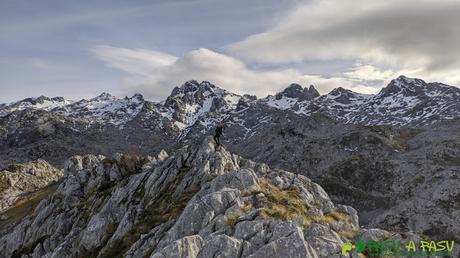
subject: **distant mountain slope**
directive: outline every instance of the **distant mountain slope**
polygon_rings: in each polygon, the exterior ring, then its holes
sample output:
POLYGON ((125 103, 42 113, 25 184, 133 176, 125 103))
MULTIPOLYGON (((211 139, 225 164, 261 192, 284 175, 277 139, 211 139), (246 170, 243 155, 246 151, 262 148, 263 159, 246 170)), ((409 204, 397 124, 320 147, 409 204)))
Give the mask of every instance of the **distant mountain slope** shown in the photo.
MULTIPOLYGON (((384 88, 376 95, 368 95, 356 93, 339 87, 327 94, 322 96, 317 95, 315 98, 305 98, 301 90, 289 95, 284 94, 273 97, 270 96, 260 101, 270 106, 284 110, 291 110, 295 113, 308 116, 314 113, 324 113, 341 122, 366 125, 422 126, 442 120, 452 119, 456 117, 460 117, 460 89, 440 83, 427 83, 422 80, 409 78, 401 76, 396 79, 392 80, 388 86, 384 88)), ((310 86, 310 91, 313 90, 310 86)))

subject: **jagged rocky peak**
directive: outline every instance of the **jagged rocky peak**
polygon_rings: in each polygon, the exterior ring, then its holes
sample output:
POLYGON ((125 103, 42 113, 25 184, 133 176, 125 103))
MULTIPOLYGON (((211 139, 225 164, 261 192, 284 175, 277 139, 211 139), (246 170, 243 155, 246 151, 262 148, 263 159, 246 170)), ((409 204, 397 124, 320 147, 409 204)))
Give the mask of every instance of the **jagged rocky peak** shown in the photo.
POLYGON ((123 98, 119 98, 107 92, 104 92, 99 95, 93 98, 89 99, 83 99, 69 106, 78 106, 83 107, 87 109, 91 109, 98 108, 108 105, 112 106, 115 108, 119 106, 129 105, 133 104, 141 104, 145 101, 141 94, 137 93, 130 97, 127 96, 123 98))
POLYGON ((5 104, 0 107, 0 116, 6 115, 17 110, 32 109, 38 109, 56 112, 67 116, 76 117, 87 117, 92 116, 96 118, 103 118, 118 112, 119 115, 125 113, 130 116, 138 112, 144 103, 144 97, 140 94, 134 94, 132 97, 118 98, 106 92, 104 92, 97 96, 89 99, 84 99, 77 101, 73 101, 67 100, 62 97, 56 97, 50 98, 45 96, 41 96, 36 98, 29 98, 10 104, 5 104))
POLYGON ((283 96, 291 98, 296 98, 302 95, 303 91, 303 87, 301 85, 294 83, 293 83, 283 90, 283 91, 276 94, 276 99, 281 99, 283 96))
POLYGON ((412 96, 423 95, 426 93, 428 84, 424 81, 420 79, 412 78, 407 77, 402 75, 395 79, 394 79, 384 88, 377 94, 377 97, 386 97, 394 95, 402 94, 405 96, 412 96))
POLYGON ((83 99, 55 110, 67 116, 89 119, 92 121, 108 122, 119 125, 129 121, 139 113, 145 102, 142 95, 136 93, 133 97, 118 98, 108 93, 104 92, 98 96, 87 100, 83 99))
POLYGON ((353 93, 349 90, 345 89, 341 87, 339 87, 334 89, 327 95, 336 96, 343 95, 349 95, 353 93))
POLYGON ((4 107, 6 109, 10 112, 17 110, 22 110, 30 108, 35 109, 39 109, 50 110, 54 108, 64 106, 71 103, 71 101, 66 100, 62 97, 51 97, 43 96, 27 98, 10 104, 5 104, 4 107))
POLYGON ((123 102, 128 102, 134 99, 138 99, 137 95, 134 96, 136 97, 130 97, 132 98, 125 97, 124 99, 120 99, 108 93, 104 92, 99 95, 93 98, 89 99, 83 99, 68 106, 67 108, 71 110, 74 109, 81 110, 79 109, 90 110, 96 110, 109 106, 113 106, 113 109, 114 108, 123 102))
POLYGON ((119 98, 111 94, 106 92, 102 92, 102 93, 95 97, 88 99, 82 99, 76 102, 72 103, 74 105, 78 105, 90 103, 111 103, 124 101, 139 102, 139 103, 144 101, 144 98, 142 94, 136 93, 132 96, 130 97, 126 96, 123 98, 119 98))
POLYGON ((290 85, 282 91, 278 93, 274 96, 270 95, 265 98, 260 100, 260 102, 272 107, 279 109, 286 110, 290 109, 296 112, 298 111, 301 105, 306 105, 310 104, 316 98, 320 96, 319 92, 315 88, 312 84, 309 88, 305 88, 298 84, 294 83, 290 85))
POLYGON ((447 100, 454 100, 460 98, 460 89, 456 87, 436 82, 432 82, 428 83, 423 80, 415 78, 409 78, 405 76, 400 76, 392 81, 376 95, 376 99, 391 98, 397 97, 400 98, 414 98, 428 100, 434 98, 442 99, 447 100))
POLYGON ((33 257, 150 257, 154 258, 175 257, 201 258, 214 257, 334 257, 340 252, 342 245, 358 235, 364 239, 380 234, 385 237, 391 234, 382 230, 369 230, 359 227, 357 213, 353 208, 333 203, 323 189, 306 177, 278 169, 274 170, 264 164, 244 159, 214 145, 212 137, 194 145, 185 146, 173 155, 159 154, 158 158, 118 155, 113 158, 92 155, 74 156, 66 162, 64 178, 57 191, 41 202, 32 214, 0 231, 0 251, 4 256, 33 257))
POLYGON ((426 86, 427 84, 424 80, 416 78, 410 78, 403 75, 400 75, 400 76, 393 80, 391 81, 398 85, 405 86, 405 85, 420 86, 426 86))
POLYGON ((135 94, 131 97, 125 97, 125 99, 129 99, 133 101, 142 102, 144 101, 144 98, 142 94, 138 93, 135 94))
POLYGON ((164 106, 172 111, 172 117, 178 122, 177 124, 179 128, 185 128, 192 125, 201 117, 211 112, 232 110, 236 109, 241 98, 241 96, 234 94, 214 85, 207 81, 199 83, 194 80, 185 82, 182 86, 174 88, 170 96, 168 96, 164 104, 164 106))
POLYGON ((115 100, 118 98, 114 96, 109 93, 105 92, 102 92, 101 94, 89 100, 100 101, 115 100))
POLYGON ((170 97, 181 97, 186 94, 194 93, 199 87, 199 83, 195 80, 190 80, 181 85, 182 86, 177 86, 175 87, 170 95, 170 97))
POLYGON ((342 87, 339 87, 334 89, 326 95, 322 97, 326 100, 333 100, 334 102, 338 102, 345 105, 352 104, 356 101, 361 101, 371 96, 369 96, 369 95, 357 93, 342 87))
POLYGON ((282 97, 294 98, 300 100, 300 101, 305 100, 311 100, 321 95, 319 93, 312 84, 309 88, 305 88, 300 85, 296 83, 293 83, 283 90, 283 91, 276 94, 275 97, 278 100, 284 98, 282 97))
POLYGON ((52 101, 59 102, 63 102, 65 101, 63 97, 51 97, 53 98, 47 97, 42 95, 36 98, 27 98, 19 102, 28 102, 32 104, 33 105, 38 104, 42 104, 46 102, 44 101, 52 101))
POLYGON ((184 101, 189 101, 195 98, 200 97, 205 97, 211 94, 220 95, 224 94, 224 90, 214 85, 207 81, 202 81, 204 82, 199 83, 195 80, 189 80, 179 87, 175 87, 169 97, 182 99, 184 101))

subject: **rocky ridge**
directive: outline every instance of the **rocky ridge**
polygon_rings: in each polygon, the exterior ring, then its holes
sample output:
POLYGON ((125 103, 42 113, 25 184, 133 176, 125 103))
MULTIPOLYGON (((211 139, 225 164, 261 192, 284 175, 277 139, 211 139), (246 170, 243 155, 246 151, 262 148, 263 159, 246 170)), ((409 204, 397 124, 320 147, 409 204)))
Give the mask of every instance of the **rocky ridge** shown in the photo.
POLYGON ((341 246, 358 235, 364 238, 385 238, 403 239, 413 235, 402 235, 375 229, 369 230, 360 228, 356 211, 352 207, 334 204, 322 188, 305 177, 280 170, 270 169, 267 165, 250 161, 230 153, 223 148, 216 148, 209 137, 200 144, 187 146, 170 157, 164 151, 157 158, 119 155, 112 159, 101 156, 75 156, 67 161, 63 180, 56 192, 41 202, 35 209, 35 214, 28 215, 16 225, 10 225, 1 229, 0 250, 5 256, 22 257, 112 257, 119 255, 126 257, 274 257, 340 257, 341 246))

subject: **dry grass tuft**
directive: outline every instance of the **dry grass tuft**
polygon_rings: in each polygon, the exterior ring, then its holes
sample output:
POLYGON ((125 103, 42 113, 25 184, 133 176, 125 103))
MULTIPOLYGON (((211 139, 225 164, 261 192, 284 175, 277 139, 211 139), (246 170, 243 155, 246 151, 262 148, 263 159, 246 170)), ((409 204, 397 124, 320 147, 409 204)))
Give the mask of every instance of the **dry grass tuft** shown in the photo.
POLYGON ((273 185, 266 180, 262 180, 260 184, 260 192, 264 194, 268 201, 268 207, 261 210, 259 214, 264 217, 272 217, 281 220, 292 220, 298 218, 307 217, 309 209, 307 205, 301 195, 300 191, 297 189, 281 189, 273 185))
POLYGON ((247 196, 262 193, 264 194, 268 201, 267 205, 259 211, 259 216, 268 218, 268 217, 284 221, 293 220, 297 220, 301 221, 302 225, 307 226, 312 223, 333 224, 339 221, 347 223, 350 219, 348 214, 337 211, 333 211, 322 216, 315 215, 311 213, 310 208, 303 198, 300 191, 297 189, 281 189, 268 182, 267 180, 261 180, 259 190, 250 192, 242 192, 243 196, 247 196))

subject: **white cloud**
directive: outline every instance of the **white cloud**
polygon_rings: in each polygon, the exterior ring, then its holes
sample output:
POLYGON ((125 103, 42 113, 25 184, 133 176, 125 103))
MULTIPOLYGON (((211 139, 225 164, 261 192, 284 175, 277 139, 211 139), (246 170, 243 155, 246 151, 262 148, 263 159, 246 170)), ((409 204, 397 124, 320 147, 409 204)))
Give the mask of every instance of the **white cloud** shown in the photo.
POLYGON ((157 69, 173 64, 178 59, 171 55, 161 52, 142 49, 133 49, 123 48, 101 45, 93 48, 92 51, 97 58, 106 62, 109 67, 120 69, 129 73, 144 76, 149 76, 157 69))
POLYGON ((347 78, 341 77, 324 78, 317 75, 306 75, 295 69, 261 71, 250 69, 241 61, 232 57, 206 49, 194 50, 179 58, 164 53, 150 51, 142 49, 130 49, 102 46, 92 49, 96 56, 106 62, 110 66, 127 72, 137 77, 125 78, 124 85, 127 93, 139 92, 152 99, 161 100, 171 93, 172 87, 180 85, 188 80, 194 79, 200 81, 206 80, 226 89, 239 94, 252 94, 262 97, 279 91, 294 82, 307 86, 311 84, 315 85, 321 93, 326 93, 336 87, 340 86, 367 93, 375 92, 375 88, 364 86, 347 78))
POLYGON ((398 76, 395 72, 391 70, 387 70, 383 71, 377 67, 368 64, 368 65, 357 64, 357 65, 353 67, 348 71, 344 73, 344 76, 351 79, 358 81, 387 81, 398 76))
POLYGON ((456 0, 407 0, 403 1, 397 0, 376 1, 370 0, 319 0, 302 4, 282 21, 268 31, 250 36, 245 39, 230 46, 232 53, 247 60, 279 64, 292 62, 322 60, 335 60, 340 59, 357 61, 366 65, 348 72, 348 76, 366 80, 373 76, 383 79, 391 76, 391 70, 398 74, 409 72, 414 76, 451 83, 460 83, 456 74, 460 74, 460 52, 457 48, 460 44, 460 32, 458 28, 460 21, 460 2, 456 0), (378 67, 386 67, 382 73, 378 67))

